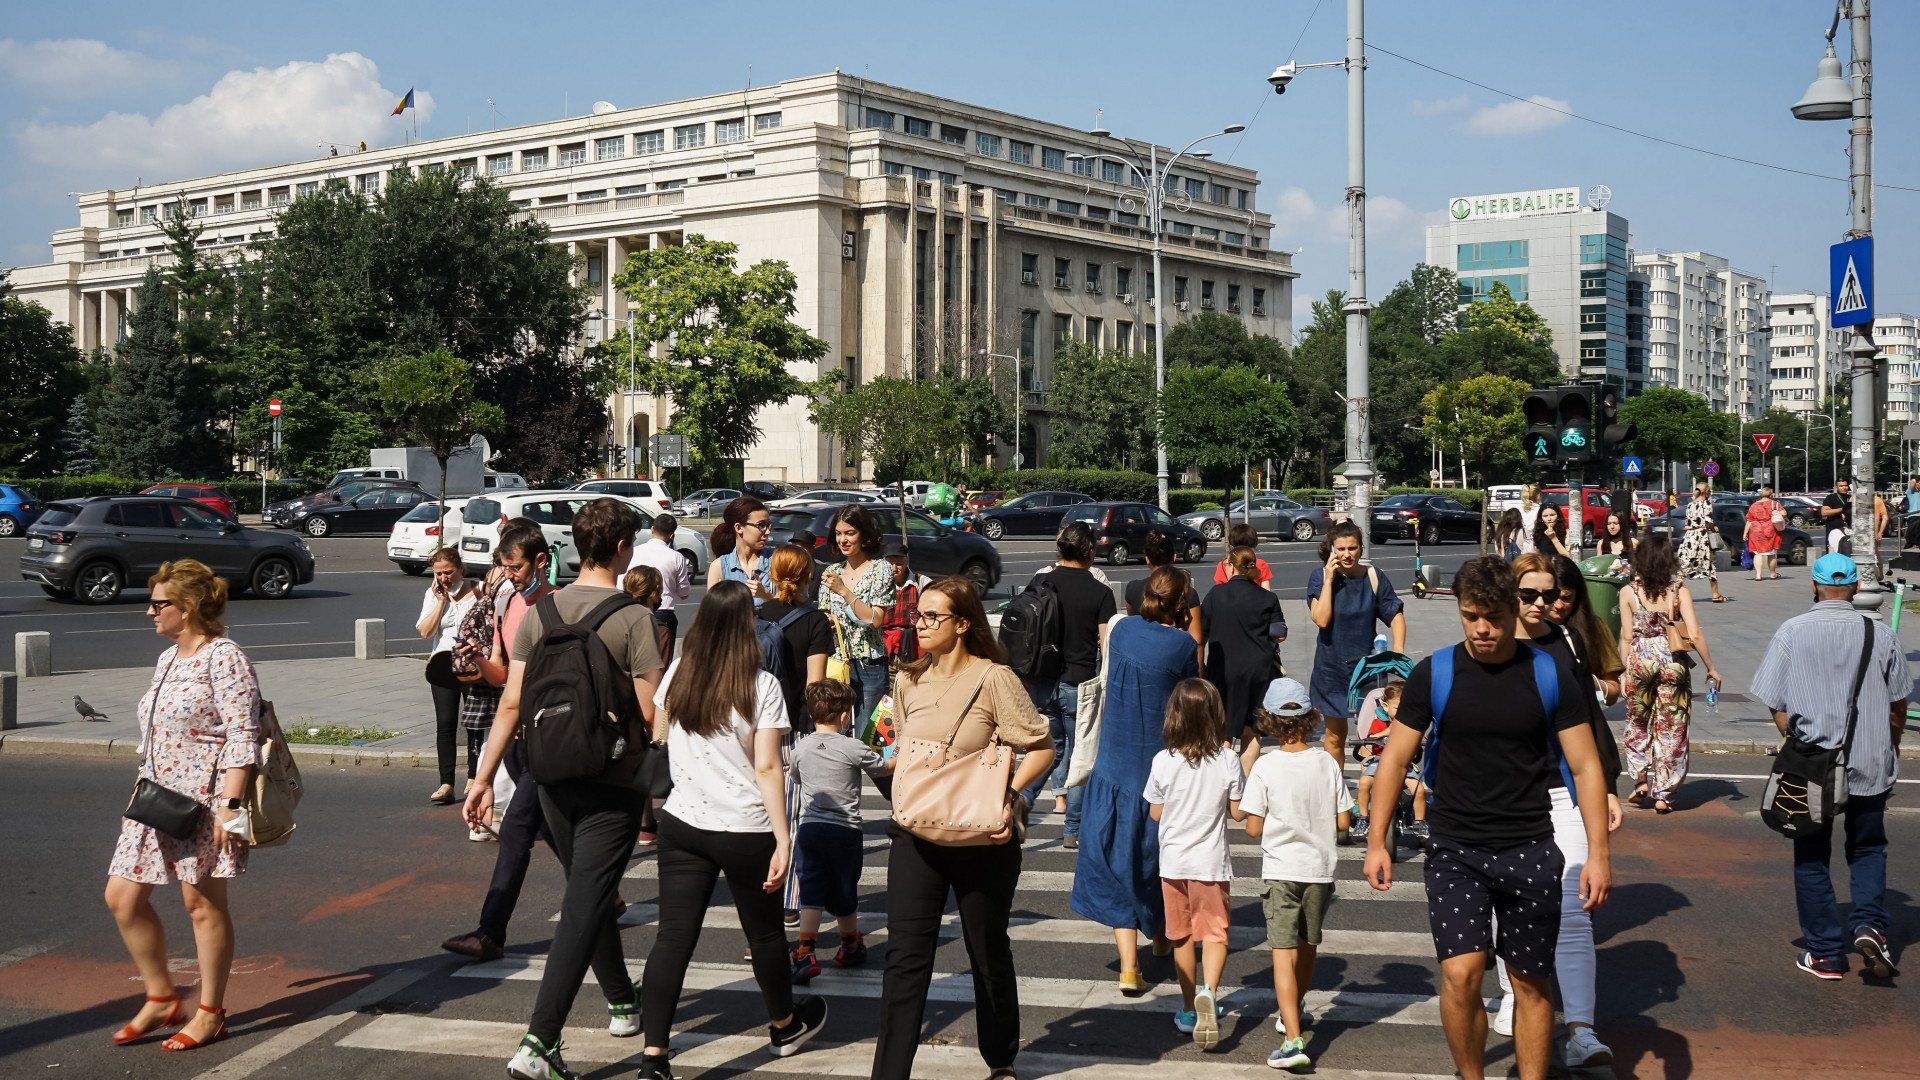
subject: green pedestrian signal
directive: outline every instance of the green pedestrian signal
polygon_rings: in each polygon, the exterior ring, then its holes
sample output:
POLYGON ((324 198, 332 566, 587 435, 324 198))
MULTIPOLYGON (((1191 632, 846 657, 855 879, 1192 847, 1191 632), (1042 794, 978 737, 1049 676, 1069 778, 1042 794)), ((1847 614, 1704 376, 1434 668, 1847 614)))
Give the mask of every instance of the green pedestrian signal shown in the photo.
POLYGON ((1552 444, 1550 439, 1543 435, 1534 435, 1529 437, 1529 444, 1528 458, 1534 460, 1546 460, 1552 457, 1552 444))

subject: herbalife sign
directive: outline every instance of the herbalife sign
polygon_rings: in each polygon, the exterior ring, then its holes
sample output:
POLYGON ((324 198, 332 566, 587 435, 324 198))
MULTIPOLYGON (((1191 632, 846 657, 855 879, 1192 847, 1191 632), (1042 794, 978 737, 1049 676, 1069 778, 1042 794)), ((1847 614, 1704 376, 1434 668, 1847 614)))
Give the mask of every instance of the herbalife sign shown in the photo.
POLYGON ((1506 193, 1452 198, 1449 203, 1449 216, 1452 221, 1495 219, 1578 212, 1582 207, 1580 193, 1577 186, 1506 193))

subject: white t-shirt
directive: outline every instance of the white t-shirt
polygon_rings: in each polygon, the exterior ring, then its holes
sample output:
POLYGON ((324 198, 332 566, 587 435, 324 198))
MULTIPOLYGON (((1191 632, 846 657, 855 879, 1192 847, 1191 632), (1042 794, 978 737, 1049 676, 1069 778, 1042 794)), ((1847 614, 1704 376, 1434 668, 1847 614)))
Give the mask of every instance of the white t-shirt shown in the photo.
POLYGON ((1229 803, 1241 799, 1243 779, 1237 755, 1225 747, 1197 763, 1166 749, 1154 757, 1144 795, 1146 802, 1163 806, 1158 827, 1160 851, 1160 874, 1163 879, 1201 881, 1231 881, 1233 875, 1227 836, 1229 803))
MULTIPOLYGON (((759 790, 752 761, 752 744, 755 731, 790 728, 781 687, 773 674, 762 671, 757 674, 753 722, 735 712, 731 731, 712 737, 696 737, 678 724, 669 724, 668 736, 669 765, 673 788, 662 809, 684 823, 702 830, 733 832, 772 832, 772 824, 759 790)), ((677 657, 664 675, 655 697, 656 708, 666 710, 668 691, 682 661, 677 657)))
POLYGON ((1355 805, 1338 764, 1323 748, 1315 746, 1302 751, 1265 753, 1251 769, 1240 806, 1245 813, 1265 819, 1261 839, 1263 880, 1303 883, 1334 882, 1337 868, 1337 814, 1351 811, 1355 805))
MULTIPOLYGON (((471 582, 462 582, 467 591, 463 597, 448 602, 442 610, 439 626, 428 643, 428 654, 451 650, 463 619, 479 598, 479 592, 471 582)), ((429 585, 423 599, 423 604, 417 622, 426 618, 433 610, 437 602, 433 586, 429 585)))

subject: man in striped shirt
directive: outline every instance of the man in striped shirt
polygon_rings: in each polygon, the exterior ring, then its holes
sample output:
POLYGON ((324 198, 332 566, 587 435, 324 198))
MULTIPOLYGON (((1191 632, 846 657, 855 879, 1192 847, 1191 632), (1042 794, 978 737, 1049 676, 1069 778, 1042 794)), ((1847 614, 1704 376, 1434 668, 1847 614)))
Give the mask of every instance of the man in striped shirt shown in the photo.
MULTIPOLYGON (((1884 902, 1887 839, 1883 814, 1898 775, 1898 753, 1912 681, 1907 659, 1895 636, 1884 624, 1863 619, 1850 602, 1859 587, 1853 559, 1832 552, 1819 558, 1812 567, 1814 606, 1806 613, 1785 621, 1775 633, 1750 689, 1755 699, 1768 706, 1780 731, 1821 747, 1838 747, 1846 737, 1853 674, 1858 668, 1863 632, 1873 634, 1871 653, 1857 699, 1858 717, 1848 755, 1848 796, 1843 815, 1852 907, 1852 945, 1865 960, 1867 973, 1884 979, 1896 975, 1885 936, 1888 919, 1884 902)), ((1793 839, 1796 907, 1807 946, 1795 966, 1819 978, 1838 981, 1847 971, 1843 930, 1829 871, 1832 830, 1793 839)))

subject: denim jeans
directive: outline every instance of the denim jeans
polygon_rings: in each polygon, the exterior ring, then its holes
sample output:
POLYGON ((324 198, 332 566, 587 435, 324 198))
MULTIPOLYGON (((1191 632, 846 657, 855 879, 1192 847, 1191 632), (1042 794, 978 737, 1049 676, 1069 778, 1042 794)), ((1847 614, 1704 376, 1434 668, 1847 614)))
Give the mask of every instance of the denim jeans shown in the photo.
POLYGON ((888 689, 888 660, 884 655, 873 659, 854 659, 851 663, 853 677, 851 686, 856 698, 852 723, 848 733, 858 736, 862 732, 867 721, 888 689))
MULTIPOLYGON (((1883 816, 1891 790, 1871 796, 1851 795, 1843 811, 1844 849, 1850 872, 1851 928, 1871 927, 1884 933, 1888 923, 1884 902, 1887 838, 1883 816)), ((1829 870, 1833 828, 1818 834, 1794 838, 1794 879, 1797 912, 1808 950, 1817 959, 1837 959, 1849 951, 1850 943, 1845 937, 1829 870)))
POLYGON ((1021 793, 1030 805, 1036 805, 1043 788, 1051 787, 1056 794, 1065 794, 1067 801, 1067 810, 1063 830, 1063 836, 1077 837, 1080 821, 1081 798, 1084 788, 1065 788, 1065 782, 1069 771, 1077 714, 1078 682, 1027 682, 1026 686, 1035 709, 1048 720, 1049 732, 1056 750, 1056 758, 1050 774, 1037 780, 1021 793))

